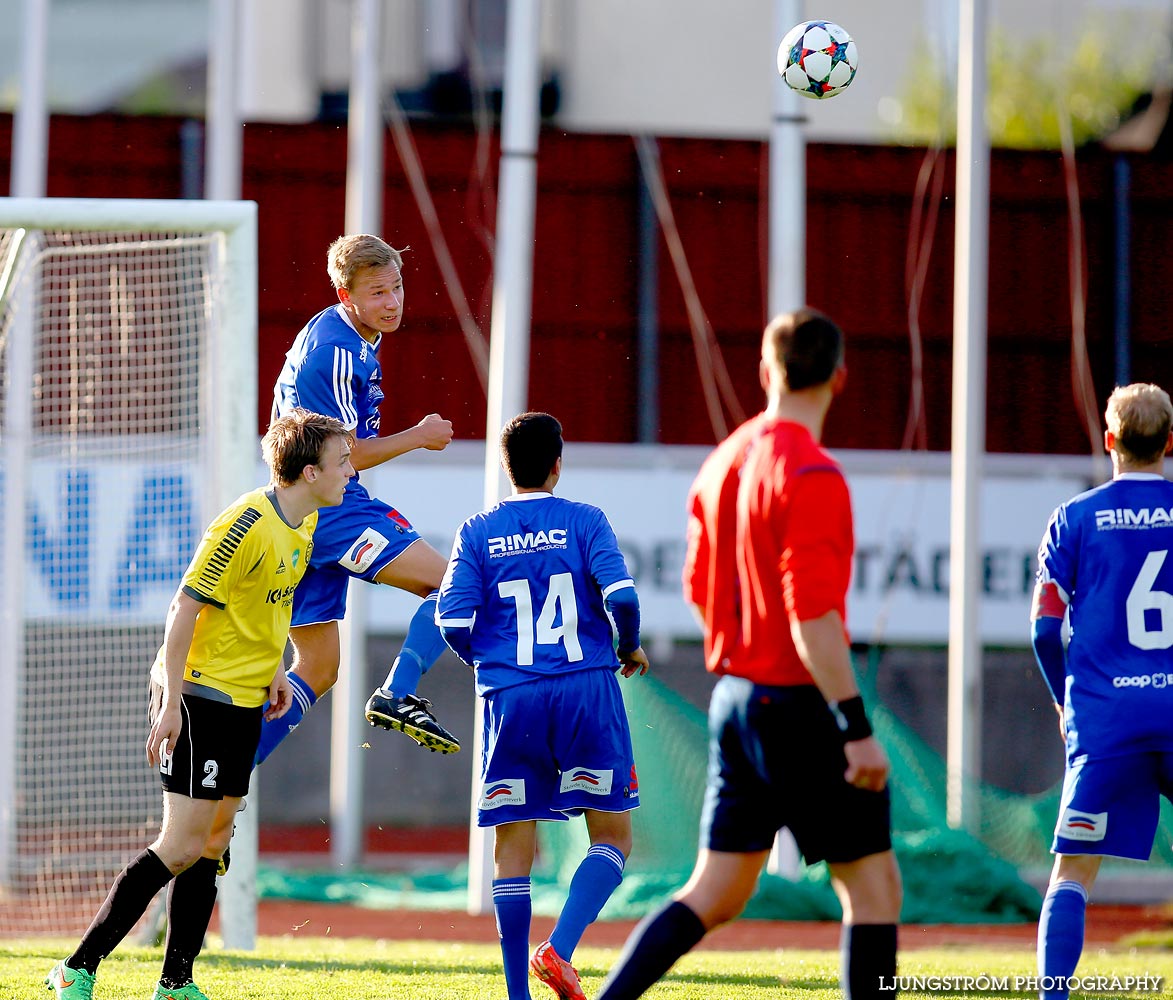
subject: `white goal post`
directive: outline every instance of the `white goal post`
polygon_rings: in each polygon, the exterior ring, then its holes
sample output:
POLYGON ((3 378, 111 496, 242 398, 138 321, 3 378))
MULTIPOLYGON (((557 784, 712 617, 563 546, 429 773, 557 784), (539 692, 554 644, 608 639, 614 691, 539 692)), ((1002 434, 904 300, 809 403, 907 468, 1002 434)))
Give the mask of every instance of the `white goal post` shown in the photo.
MULTIPOLYGON (((252 202, 0 198, 0 660, 0 936, 83 931, 116 874, 157 832, 162 807, 158 779, 144 758, 147 671, 162 634, 168 600, 207 522, 239 495, 257 485, 257 208, 252 202)), ((229 947, 252 947, 255 939, 255 813, 221 892, 222 928, 229 947)))

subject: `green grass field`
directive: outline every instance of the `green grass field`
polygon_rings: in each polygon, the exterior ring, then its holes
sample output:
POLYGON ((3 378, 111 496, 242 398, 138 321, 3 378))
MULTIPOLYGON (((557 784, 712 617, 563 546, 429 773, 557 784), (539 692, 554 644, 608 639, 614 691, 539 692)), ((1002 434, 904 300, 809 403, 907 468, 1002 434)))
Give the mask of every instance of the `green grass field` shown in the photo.
MULTIPOLYGON (((306 939, 262 938, 255 953, 208 951, 196 963, 197 981, 213 1000, 338 1000, 417 997, 427 1000, 497 1000, 506 996, 496 943, 385 942, 357 939, 306 939)), ((699 952, 685 957, 662 983, 650 990, 647 997, 681 1000, 776 1000, 781 996, 817 1000, 839 999, 836 952, 785 950, 744 952, 699 952)), ((900 976, 974 978, 978 983, 925 983, 927 992, 905 991, 903 997, 957 997, 981 994, 1014 997, 1034 996, 1025 990, 979 990, 980 976, 1013 978, 1033 974, 1033 951, 967 949, 908 951, 900 959, 900 976)), ((43 1000, 50 995, 41 981, 54 961, 72 949, 72 942, 31 939, 0 941, 0 997, 4 1000, 43 1000)), ((150 1000, 157 979, 161 949, 121 947, 101 966, 95 1000, 150 1000)), ((1173 984, 1173 952, 1124 949, 1085 953, 1079 976, 1157 976, 1173 984)), ((616 950, 583 948, 575 956, 588 997, 597 992, 605 973, 618 956, 616 950)), ((534 979, 530 985, 535 1000, 553 999, 554 993, 534 979)), ((1121 991, 1108 990, 1096 996, 1121 996, 1121 991)))

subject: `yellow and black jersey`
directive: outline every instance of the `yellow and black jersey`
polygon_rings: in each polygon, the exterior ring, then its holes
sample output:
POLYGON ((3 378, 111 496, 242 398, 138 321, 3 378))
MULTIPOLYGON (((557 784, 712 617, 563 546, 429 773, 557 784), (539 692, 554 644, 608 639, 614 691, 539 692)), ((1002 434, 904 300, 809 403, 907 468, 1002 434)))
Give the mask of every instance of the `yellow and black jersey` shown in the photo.
MULTIPOLYGON (((268 697, 268 686, 283 656, 290 626, 294 591, 308 564, 318 514, 315 510, 296 528, 285 521, 269 488, 259 488, 240 497, 208 527, 181 581, 182 592, 206 605, 198 616, 184 674, 184 683, 212 689, 208 694, 244 707, 261 706, 268 697)), ((153 666, 153 677, 162 683, 164 669, 162 649, 153 666)))

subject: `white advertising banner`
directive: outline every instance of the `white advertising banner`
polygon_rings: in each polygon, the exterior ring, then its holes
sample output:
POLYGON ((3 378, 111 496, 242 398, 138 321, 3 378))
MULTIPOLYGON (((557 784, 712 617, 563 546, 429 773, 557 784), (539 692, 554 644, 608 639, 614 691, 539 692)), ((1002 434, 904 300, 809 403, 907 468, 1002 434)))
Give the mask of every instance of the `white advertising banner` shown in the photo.
MULTIPOLYGON (((30 618, 100 620, 159 624, 208 516, 199 507, 192 469, 176 462, 111 465, 100 461, 34 461, 30 467, 31 497, 27 506, 26 611, 30 618)), ((857 551, 847 613, 855 640, 942 645, 947 641, 950 489, 948 455, 840 452, 852 491, 857 551)), ((687 491, 707 449, 687 447, 568 445, 558 494, 599 505, 610 518, 639 589, 645 634, 691 639, 700 634, 680 590, 687 491)), ((1091 460, 991 455, 981 494, 982 638, 986 644, 1021 646, 1028 642, 1027 620, 1037 546, 1052 508, 1091 484, 1091 460)), ((458 442, 442 453, 415 453, 362 474, 369 490, 399 508, 432 545, 446 556, 459 523, 480 508, 483 494, 483 447, 475 442, 458 442)), ((384 587, 370 592, 368 618, 371 632, 402 632, 418 602, 412 597, 384 587)), ((267 477, 258 461, 257 484, 267 477)))

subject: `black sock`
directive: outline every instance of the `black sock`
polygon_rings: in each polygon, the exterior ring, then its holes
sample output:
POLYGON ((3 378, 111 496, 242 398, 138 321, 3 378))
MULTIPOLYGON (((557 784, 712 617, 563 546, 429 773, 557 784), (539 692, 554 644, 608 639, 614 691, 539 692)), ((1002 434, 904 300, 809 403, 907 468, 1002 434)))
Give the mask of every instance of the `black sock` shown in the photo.
POLYGON ((874 1000, 874 998, 895 996, 894 979, 896 974, 897 928, 895 924, 862 924, 858 925, 844 925, 841 936, 841 983, 845 1000, 874 1000), (881 991, 881 984, 887 987, 881 991))
POLYGON ((618 963, 608 976, 595 1000, 635 1000, 664 975, 680 957, 701 941, 706 932, 701 920, 693 910, 681 902, 672 901, 660 910, 644 919, 631 934, 618 963))
POLYGON ((167 933, 165 954, 160 982, 167 989, 179 989, 191 982, 193 964, 202 947, 217 895, 216 877, 219 864, 217 859, 202 857, 176 877, 169 889, 167 905, 167 933))
POLYGON ((144 913, 157 892, 172 879, 172 873, 153 851, 146 849, 130 862, 116 878, 106 898, 74 953, 66 962, 69 967, 95 974, 99 964, 122 940, 144 913))

